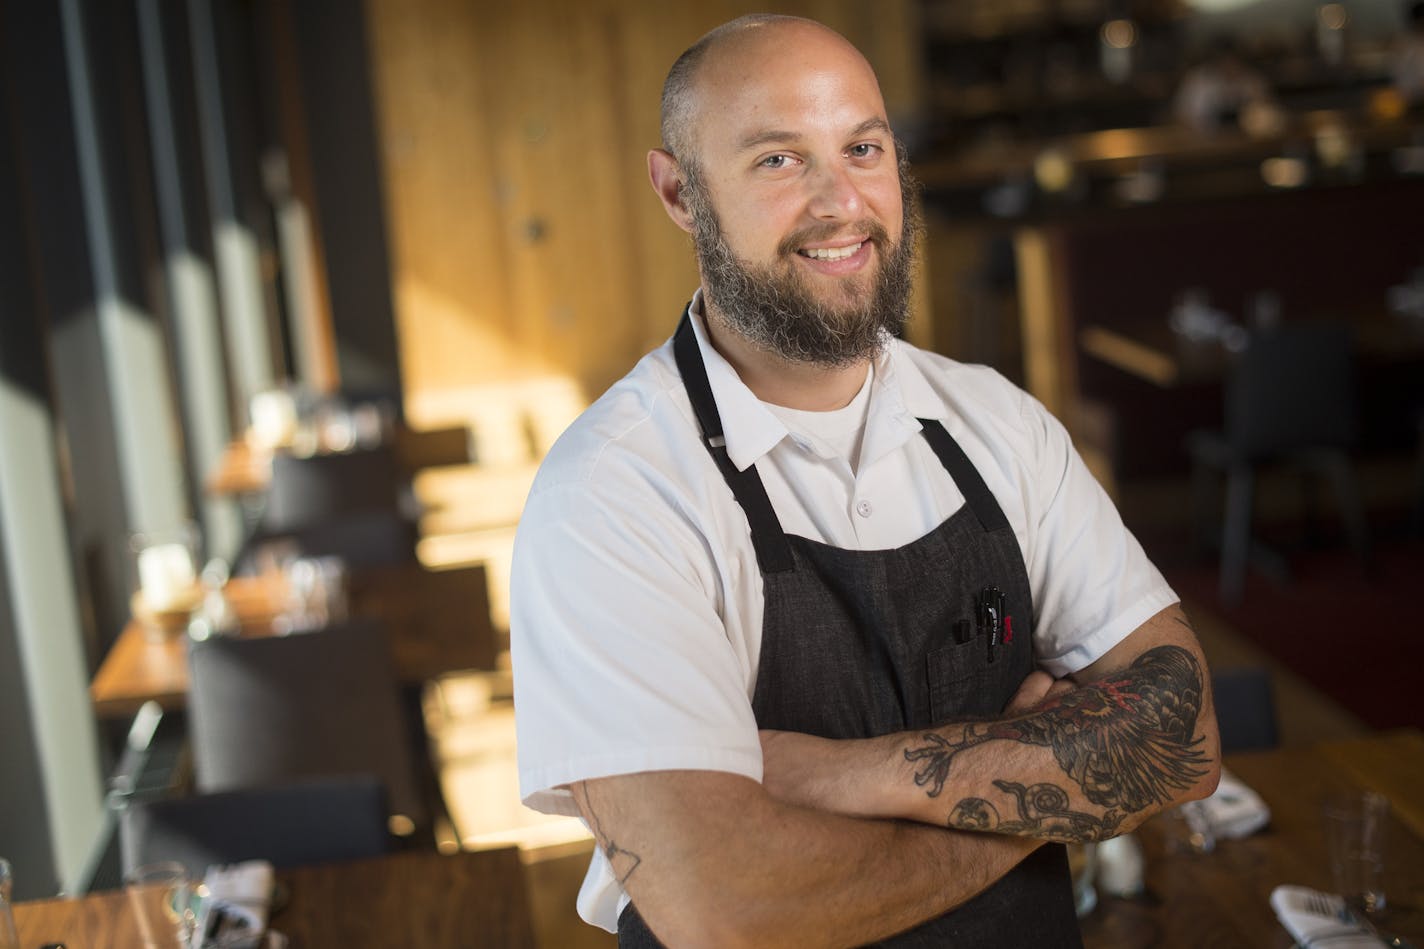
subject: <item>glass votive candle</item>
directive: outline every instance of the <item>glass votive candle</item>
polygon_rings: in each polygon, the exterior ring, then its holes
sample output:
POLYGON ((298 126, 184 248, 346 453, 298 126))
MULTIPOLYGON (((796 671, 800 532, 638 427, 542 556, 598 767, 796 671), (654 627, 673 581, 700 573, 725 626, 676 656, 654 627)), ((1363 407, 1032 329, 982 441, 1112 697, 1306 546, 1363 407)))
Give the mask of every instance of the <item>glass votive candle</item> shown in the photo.
POLYGON ((131 605, 133 614, 151 640, 166 640, 185 632, 192 612, 201 605, 204 591, 197 574, 198 534, 196 526, 191 524, 166 531, 147 531, 133 535, 130 541, 134 583, 131 605))

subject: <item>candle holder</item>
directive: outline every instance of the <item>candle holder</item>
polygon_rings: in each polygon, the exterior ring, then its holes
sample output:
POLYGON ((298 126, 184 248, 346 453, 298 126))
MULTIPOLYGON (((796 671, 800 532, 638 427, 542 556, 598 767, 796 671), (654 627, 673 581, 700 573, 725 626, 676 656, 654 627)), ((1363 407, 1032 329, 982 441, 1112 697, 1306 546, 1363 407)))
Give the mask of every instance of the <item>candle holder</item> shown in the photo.
POLYGON ((129 540, 134 583, 130 603, 132 614, 150 641, 159 642, 171 640, 185 632, 193 614, 203 603, 204 590, 197 573, 199 534, 196 525, 190 524, 169 531, 148 531, 135 534, 129 540))

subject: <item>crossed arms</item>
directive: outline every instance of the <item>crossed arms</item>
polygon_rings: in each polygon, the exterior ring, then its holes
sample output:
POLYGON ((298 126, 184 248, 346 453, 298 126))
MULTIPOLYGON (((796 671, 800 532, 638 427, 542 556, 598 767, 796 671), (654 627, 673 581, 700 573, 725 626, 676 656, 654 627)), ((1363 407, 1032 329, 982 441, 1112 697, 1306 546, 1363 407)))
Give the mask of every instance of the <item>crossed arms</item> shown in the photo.
POLYGON ((647 772, 580 782, 572 787, 575 800, 612 867, 651 929, 667 944, 852 945, 884 938, 960 905, 997 880, 1045 840, 1093 841, 1125 832, 1164 808, 1211 793, 1219 775, 1219 748, 1205 665, 1191 628, 1177 606, 1152 617, 1111 651, 1069 680, 1055 682, 1043 672, 1029 676, 1001 718, 856 741, 831 741, 790 733, 763 733, 765 772, 762 784, 732 774, 700 771, 647 772))

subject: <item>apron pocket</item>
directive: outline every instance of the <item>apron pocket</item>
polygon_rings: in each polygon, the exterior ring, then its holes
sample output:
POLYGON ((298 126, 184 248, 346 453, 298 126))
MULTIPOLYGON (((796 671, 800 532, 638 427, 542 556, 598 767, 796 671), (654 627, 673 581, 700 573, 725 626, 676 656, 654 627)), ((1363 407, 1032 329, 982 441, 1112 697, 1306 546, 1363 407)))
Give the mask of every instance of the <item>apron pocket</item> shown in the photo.
POLYGON ((932 650, 927 657, 927 670, 930 720, 926 725, 931 726, 955 719, 995 717, 1001 709, 992 706, 996 697, 991 674, 998 675, 1001 663, 996 661, 991 667, 987 660, 987 644, 983 638, 976 636, 962 644, 951 644, 932 650))

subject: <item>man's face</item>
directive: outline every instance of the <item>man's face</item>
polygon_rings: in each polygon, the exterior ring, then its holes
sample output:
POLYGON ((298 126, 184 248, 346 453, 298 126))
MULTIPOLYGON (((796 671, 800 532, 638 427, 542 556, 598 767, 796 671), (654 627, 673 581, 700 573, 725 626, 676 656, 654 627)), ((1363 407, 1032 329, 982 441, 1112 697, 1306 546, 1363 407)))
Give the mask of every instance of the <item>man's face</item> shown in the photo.
MULTIPOLYGON (((755 346, 789 362, 839 368, 879 353, 885 333, 898 334, 906 322, 912 286, 911 274, 920 223, 914 202, 914 184, 903 162, 899 174, 907 214, 900 238, 891 245, 882 225, 869 228, 870 241, 886 255, 864 278, 845 283, 850 298, 836 304, 817 299, 809 282, 793 268, 755 265, 737 258, 695 172, 689 175, 683 193, 693 221, 692 235, 706 294, 733 330, 755 346)), ((779 257, 795 253, 794 241, 784 241, 779 257)))
POLYGON ((791 361, 841 367, 875 353, 884 327, 896 332, 904 323, 910 287, 909 273, 917 221, 905 212, 910 183, 900 164, 874 75, 859 54, 832 35, 812 30, 793 30, 747 42, 707 63, 699 80, 692 134, 695 156, 683 157, 683 199, 691 215, 693 234, 708 300, 730 325, 753 344, 791 361))

